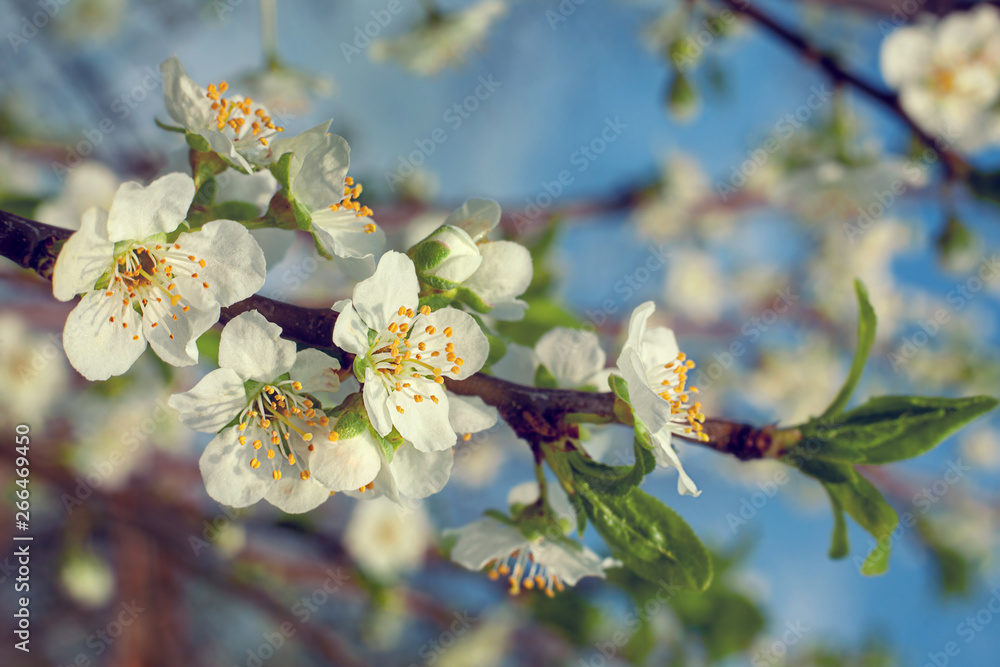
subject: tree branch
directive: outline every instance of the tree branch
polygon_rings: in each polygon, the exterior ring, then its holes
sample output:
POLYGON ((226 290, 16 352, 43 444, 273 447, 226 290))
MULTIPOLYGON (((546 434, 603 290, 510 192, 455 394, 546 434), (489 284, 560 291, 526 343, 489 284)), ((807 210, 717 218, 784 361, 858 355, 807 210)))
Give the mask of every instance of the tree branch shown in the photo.
POLYGON ((847 84, 890 111, 906 124, 923 144, 940 152, 943 165, 949 177, 964 178, 972 171, 972 167, 958 154, 952 151, 943 138, 936 137, 924 130, 903 109, 897 94, 884 90, 841 66, 834 56, 819 49, 802 35, 783 25, 771 16, 750 5, 746 0, 718 0, 737 14, 746 17, 819 67, 837 84, 847 84))
MULTIPOLYGON (((518 384, 480 373, 461 381, 446 379, 447 390, 459 395, 476 396, 497 409, 518 436, 530 441, 552 442, 574 435, 575 425, 564 423, 563 417, 572 413, 583 413, 614 419, 614 394, 540 388, 518 384)), ((344 368, 351 364, 353 356, 333 346, 332 335, 337 313, 330 309, 303 307, 255 295, 221 310, 220 324, 224 324, 245 311, 255 310, 282 328, 282 337, 304 346, 320 349, 339 358, 344 368)), ((60 248, 73 232, 0 211, 0 254, 49 280, 60 248)), ((691 441, 744 460, 780 456, 780 447, 773 446, 774 427, 768 425, 762 428, 712 417, 705 422, 705 432, 710 437, 707 442, 691 441)))

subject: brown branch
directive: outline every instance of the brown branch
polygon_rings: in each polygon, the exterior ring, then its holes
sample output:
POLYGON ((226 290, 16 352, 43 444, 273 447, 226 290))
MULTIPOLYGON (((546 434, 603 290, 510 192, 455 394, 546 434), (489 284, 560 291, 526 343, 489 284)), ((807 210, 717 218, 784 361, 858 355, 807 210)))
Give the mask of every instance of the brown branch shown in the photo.
POLYGON ((768 14, 752 6, 745 0, 719 0, 737 14, 746 17, 823 70, 837 84, 847 84, 887 109, 905 123, 923 144, 938 151, 947 174, 951 177, 962 179, 972 171, 972 167, 958 154, 952 151, 944 138, 935 137, 917 124, 903 109, 897 94, 884 90, 841 66, 834 56, 819 49, 805 37, 785 26, 768 14))
MULTIPOLYGON (((518 436, 529 441, 552 441, 565 437, 567 432, 563 417, 571 413, 582 413, 614 419, 614 394, 542 388, 517 384, 477 372, 465 381, 446 380, 447 389, 458 395, 477 396, 496 408, 518 436)), ((255 295, 221 310, 220 324, 224 324, 243 312, 256 310, 270 321, 282 327, 282 336, 301 345, 327 351, 340 359, 345 368, 353 361, 351 355, 333 346, 332 335, 337 313, 329 309, 303 307, 255 295)), ((44 225, 0 210, 0 254, 50 279, 58 250, 73 231, 44 225)), ((780 449, 772 446, 773 427, 760 428, 713 417, 704 423, 710 441, 697 443, 744 460, 780 455, 780 449)))

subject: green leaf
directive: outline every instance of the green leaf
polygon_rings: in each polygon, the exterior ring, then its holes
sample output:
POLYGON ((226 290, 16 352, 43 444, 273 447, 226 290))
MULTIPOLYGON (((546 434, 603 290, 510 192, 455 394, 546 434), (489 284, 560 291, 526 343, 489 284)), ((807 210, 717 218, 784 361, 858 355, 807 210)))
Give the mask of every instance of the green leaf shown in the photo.
POLYGON ((817 420, 801 427, 803 443, 799 448, 807 448, 812 456, 833 461, 863 464, 882 464, 914 457, 926 452, 966 424, 996 407, 998 400, 987 396, 951 398, 893 396, 875 397, 858 408, 838 416, 832 425, 826 425, 817 420))
POLYGON ((849 542, 844 511, 876 539, 876 544, 862 565, 861 572, 865 575, 883 574, 888 568, 892 542, 891 535, 898 523, 898 515, 876 488, 848 464, 831 464, 812 468, 805 460, 795 460, 795 465, 804 472, 818 479, 829 495, 834 516, 834 526, 829 554, 831 558, 841 558, 849 554, 849 542), (824 478, 817 477, 812 471, 820 470, 824 474, 824 478))
POLYGON ((973 170, 966 178, 966 182, 972 194, 977 197, 995 204, 1000 204, 1000 171, 982 172, 984 171, 973 170))
POLYGON ((704 590, 712 580, 712 563, 709 554, 695 533, 681 517, 658 500, 634 487, 625 495, 609 495, 597 492, 583 478, 577 478, 575 485, 582 498, 589 518, 617 558, 638 575, 654 583, 666 582, 689 590, 704 590))
POLYGON ((868 297, 867 291, 860 280, 855 280, 855 289, 859 304, 858 342, 854 358, 847 377, 841 389, 821 418, 827 418, 839 414, 845 408, 861 377, 871 348, 874 341, 877 321, 876 315, 868 297))

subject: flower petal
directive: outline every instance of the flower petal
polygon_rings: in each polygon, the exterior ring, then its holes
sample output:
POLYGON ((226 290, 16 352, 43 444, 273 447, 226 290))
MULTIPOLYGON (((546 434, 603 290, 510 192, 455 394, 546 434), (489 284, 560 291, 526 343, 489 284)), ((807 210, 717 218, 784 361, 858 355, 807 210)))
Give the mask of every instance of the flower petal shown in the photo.
POLYGON ((199 461, 199 465, 208 495, 221 504, 233 507, 245 507, 256 503, 263 497, 273 482, 270 472, 261 467, 255 469, 250 466, 250 456, 247 452, 246 445, 240 445, 238 441, 239 433, 236 428, 230 428, 217 435, 207 446, 199 461))
POLYGON ((293 197, 311 210, 321 209, 341 202, 344 197, 345 180, 350 164, 350 149, 345 139, 339 135, 324 134, 317 144, 305 154, 296 154, 302 161, 301 169, 294 176, 291 187, 293 197))
POLYGON ((198 361, 197 339, 219 320, 219 307, 215 305, 207 309, 191 308, 185 313, 180 305, 170 308, 163 308, 161 313, 149 303, 144 312, 142 323, 144 334, 157 356, 173 366, 181 367, 193 365, 198 361), (172 315, 177 315, 177 320, 173 319, 172 315))
MULTIPOLYGON (((389 404, 391 408, 388 412, 393 424, 402 436, 420 450, 426 452, 440 451, 452 448, 457 443, 457 437, 449 419, 449 395, 442 391, 437 383, 425 379, 411 378, 410 382, 415 390, 426 396, 439 395, 439 401, 424 400, 418 403, 411 397, 395 391, 389 394, 389 404)), ((370 383, 366 382, 366 390, 370 383)))
POLYGON ((232 139, 225 134, 219 131, 211 129, 200 129, 195 132, 209 143, 210 151, 217 154, 225 160, 232 166, 242 172, 248 174, 252 172, 252 168, 246 158, 238 151, 236 146, 232 139))
POLYGON ((531 283, 533 272, 532 260, 529 251, 519 244, 508 241, 498 241, 484 244, 480 247, 482 263, 478 270, 464 284, 493 307, 492 316, 499 319, 508 320, 520 319, 528 306, 514 297, 522 295, 531 283))
POLYGON ((508 381, 530 386, 534 386, 535 378, 539 362, 537 355, 533 349, 514 343, 508 343, 505 356, 491 366, 492 371, 495 376, 508 381))
MULTIPOLYGON (((222 307, 229 306, 254 294, 263 286, 266 275, 266 263, 263 252, 248 230, 237 222, 229 220, 216 220, 206 224, 197 232, 181 234, 177 241, 185 251, 205 261, 205 266, 198 270, 199 277, 192 289, 203 291, 222 307), (209 288, 203 288, 203 284, 208 284, 209 288)), ((192 288, 185 284, 187 276, 177 276, 177 282, 182 285, 183 293, 186 297, 192 288)))
POLYGON ((311 393, 317 392, 336 393, 340 387, 340 380, 336 372, 340 367, 340 361, 318 350, 309 348, 298 352, 295 362, 290 370, 290 378, 301 383, 303 391, 311 393))
POLYGON ((472 316, 467 313, 451 307, 446 307, 414 319, 413 328, 418 332, 410 336, 409 340, 415 344, 422 340, 427 340, 424 333, 429 325, 436 331, 429 340, 433 343, 428 349, 433 349, 439 344, 443 350, 446 341, 454 343, 454 353, 464 361, 457 372, 452 371, 453 367, 449 362, 442 362, 443 375, 457 379, 465 379, 481 369, 489 353, 489 343, 480 326, 472 316), (443 333, 449 328, 453 331, 450 337, 442 338, 443 333))
POLYGON ((294 343, 280 338, 281 328, 265 319, 260 313, 255 310, 240 314, 226 325, 221 335, 219 351, 219 366, 233 369, 244 380, 253 380, 261 382, 270 382, 287 372, 295 362, 296 354, 296 347, 294 343))
POLYGON ((537 562, 546 567, 549 575, 557 577, 569 585, 574 585, 584 577, 591 576, 604 578, 603 560, 592 551, 574 542, 558 542, 550 540, 543 540, 538 544, 532 545, 532 552, 537 562))
POLYGON ((352 354, 364 356, 369 352, 368 336, 369 326, 361 317, 350 302, 348 301, 344 309, 340 311, 334 326, 333 337, 333 343, 341 349, 352 354))
POLYGON ((386 240, 385 232, 381 227, 375 226, 374 231, 370 233, 364 230, 364 226, 371 223, 371 218, 363 217, 350 225, 338 224, 324 225, 313 220, 313 230, 314 238, 327 253, 337 257, 341 260, 338 264, 352 279, 363 280, 373 275, 378 258, 385 246, 386 240))
POLYGON ((395 411, 392 407, 389 392, 381 380, 372 369, 367 368, 363 388, 363 398, 367 414, 372 425, 379 434, 384 436, 391 432, 393 425, 391 413, 395 411))
POLYGON ((208 124, 214 114, 211 108, 211 101, 206 97, 206 92, 189 77, 178 58, 174 56, 164 61, 161 65, 162 82, 164 89, 164 100, 167 111, 173 120, 187 128, 201 127, 208 124))
POLYGON ((219 368, 208 373, 191 389, 186 392, 171 395, 167 404, 179 413, 178 417, 185 426, 198 431, 212 433, 217 432, 236 417, 248 404, 243 381, 234 370, 226 368, 219 368))
POLYGON ((107 224, 107 213, 97 208, 92 208, 84 213, 79 230, 73 233, 63 246, 57 258, 52 277, 53 295, 61 301, 71 300, 78 294, 91 291, 100 277, 111 268, 114 260, 114 243, 108 239, 107 224))
POLYGON ((576 389, 583 385, 596 373, 604 368, 606 355, 600 344, 598 336, 594 332, 558 327, 546 333, 537 343, 535 349, 539 359, 554 376, 560 388, 576 389))
POLYGON ((453 464, 453 456, 452 451, 423 452, 416 449, 412 444, 404 442, 396 451, 389 468, 394 478, 399 493, 410 498, 424 498, 439 492, 446 484, 450 476, 453 464))
POLYGON ((629 399, 633 410, 640 420, 644 423, 651 433, 659 431, 667 424, 671 415, 670 403, 658 395, 649 385, 644 365, 636 350, 627 345, 623 350, 618 360, 618 367, 627 383, 629 390, 629 399))
POLYGON ((484 518, 455 530, 444 531, 446 536, 450 534, 459 536, 449 556, 453 561, 471 570, 479 570, 492 560, 505 557, 517 550, 530 547, 528 541, 518 529, 490 518, 484 518))
POLYGON ((277 139, 271 142, 267 162, 272 163, 278 162, 283 155, 290 152, 301 158, 321 143, 328 133, 332 120, 328 120, 313 128, 291 137, 277 139))
POLYGON ((406 255, 391 250, 382 256, 373 275, 357 284, 353 293, 353 305, 364 321, 373 329, 381 331, 387 327, 391 319, 397 312, 400 306, 410 309, 417 309, 419 287, 413 263, 406 255))
POLYGON ((105 292, 91 292, 83 297, 67 318, 63 333, 63 348, 70 362, 76 370, 89 380, 105 380, 114 375, 119 375, 127 371, 145 350, 147 343, 142 333, 142 318, 130 305, 124 306, 118 298, 105 296, 105 292), (114 316, 114 323, 108 320, 114 316))
POLYGON ((316 508, 329 498, 330 490, 314 478, 303 479, 293 474, 284 474, 280 480, 272 482, 263 498, 284 512, 291 514, 300 514, 316 508))
POLYGON ((500 221, 502 212, 498 203, 493 200, 474 198, 468 200, 460 207, 451 213, 444 224, 462 229, 471 239, 474 243, 485 239, 488 233, 494 229, 500 221))
POLYGON ((357 490, 375 479, 383 464, 379 451, 379 446, 374 439, 367 431, 363 431, 359 436, 334 442, 316 442, 316 449, 309 463, 311 475, 319 482, 330 490, 339 491, 357 490))
POLYGON ((109 239, 113 242, 128 240, 142 240, 155 235, 174 231, 186 217, 195 194, 194 182, 190 176, 178 172, 165 175, 144 187, 137 182, 131 181, 122 184, 117 191, 108 214, 107 227, 109 239))
POLYGON ((454 432, 463 434, 474 433, 486 430, 497 424, 499 416, 496 408, 486 404, 479 396, 462 396, 451 393, 448 398, 449 408, 449 419, 454 432))
POLYGON ((682 495, 699 496, 701 492, 693 481, 687 474, 671 442, 671 434, 668 430, 664 429, 651 435, 651 439, 654 446, 653 451, 657 464, 663 467, 671 467, 677 470, 679 476, 677 487, 678 493, 682 495))
POLYGON ((473 275, 482 263, 482 259, 479 248, 466 231, 455 226, 443 225, 427 238, 427 242, 439 243, 448 248, 449 254, 441 263, 424 271, 430 275, 457 283, 462 283, 473 275))

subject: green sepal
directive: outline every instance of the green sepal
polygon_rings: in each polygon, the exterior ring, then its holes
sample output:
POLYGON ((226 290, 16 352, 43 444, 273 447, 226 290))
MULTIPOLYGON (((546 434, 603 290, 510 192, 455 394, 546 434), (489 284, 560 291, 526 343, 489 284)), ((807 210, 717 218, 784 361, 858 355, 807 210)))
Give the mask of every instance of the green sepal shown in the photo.
POLYGON ((449 290, 442 292, 436 292, 423 295, 419 299, 418 305, 421 307, 427 305, 433 311, 446 307, 452 304, 457 294, 457 290, 449 290))
POLYGON ((190 148, 198 152, 204 153, 211 152, 211 147, 208 141, 200 135, 190 132, 185 132, 185 138, 187 143, 190 148))
POLYGON ((169 125, 159 120, 158 118, 154 117, 154 122, 159 128, 169 132, 182 133, 187 133, 186 128, 178 126, 169 125))
POLYGON ((370 364, 367 357, 359 355, 354 358, 352 365, 352 370, 358 382, 363 383, 365 382, 366 371, 370 364))
POLYGON ((420 275, 419 280, 423 283, 434 290, 445 291, 456 290, 461 287, 460 283, 453 282, 436 276, 426 275, 420 275))
POLYGON ((451 252, 450 248, 444 244, 434 240, 429 239, 419 243, 408 251, 407 253, 413 261, 418 275, 423 278, 423 273, 434 269, 450 256, 451 252))
POLYGON ((256 380, 248 380, 244 382, 245 394, 248 401, 251 401, 258 396, 262 389, 267 383, 255 381, 256 380))
POLYGON ((460 285, 457 289, 457 300, 461 303, 467 306, 476 312, 484 314, 491 312, 494 309, 492 305, 484 300, 477 294, 469 288, 460 285))

